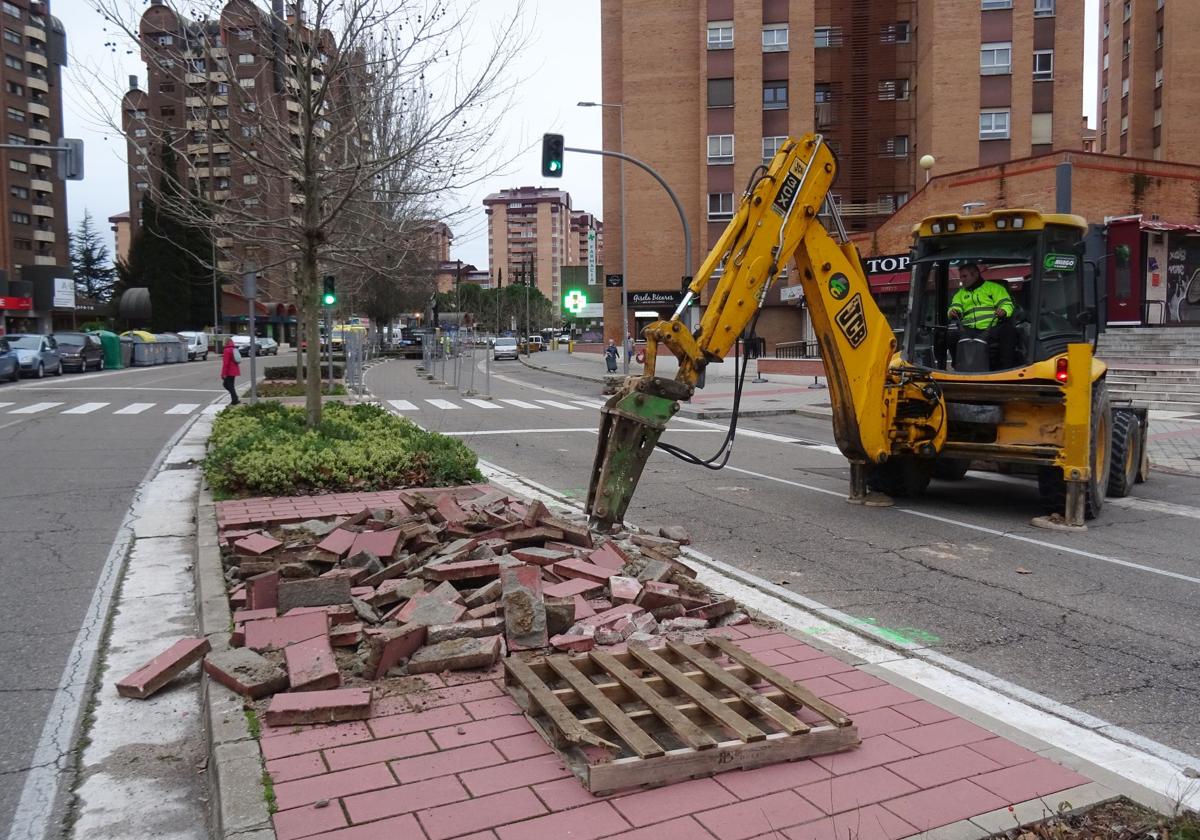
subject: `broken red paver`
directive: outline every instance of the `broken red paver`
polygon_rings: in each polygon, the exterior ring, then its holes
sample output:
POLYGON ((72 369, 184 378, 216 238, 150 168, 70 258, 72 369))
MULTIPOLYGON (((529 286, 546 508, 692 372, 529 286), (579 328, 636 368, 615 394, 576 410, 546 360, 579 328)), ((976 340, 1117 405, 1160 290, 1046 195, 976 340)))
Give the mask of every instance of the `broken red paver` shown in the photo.
POLYGON ((295 691, 336 689, 341 683, 341 678, 328 635, 323 635, 288 645, 284 650, 285 658, 291 689, 295 691))
POLYGON ((499 558, 486 560, 470 560, 461 562, 432 564, 425 567, 422 571, 422 575, 431 579, 440 581, 459 580, 486 577, 493 577, 499 574, 500 566, 499 558))
POLYGON ((620 572, 631 559, 612 542, 609 542, 587 555, 587 562, 620 572))
POLYGON ((331 626, 329 636, 330 644, 336 647, 345 647, 357 645, 361 640, 364 630, 362 623, 352 623, 350 624, 335 624, 331 626))
POLYGON ((317 607, 340 604, 349 604, 351 593, 351 582, 343 577, 327 578, 323 577, 280 581, 278 589, 278 611, 288 614, 293 609, 303 607, 317 607))
POLYGON ((499 658, 501 649, 501 639, 497 636, 483 638, 461 638, 425 646, 413 653, 408 662, 408 671, 412 674, 465 670, 491 667, 499 658))
POLYGON ((256 609, 241 609, 233 611, 233 620, 235 624, 239 624, 254 620, 277 617, 277 611, 273 606, 272 608, 256 609))
POLYGON ((205 672, 215 681, 239 694, 253 698, 258 698, 283 690, 287 685, 287 675, 283 670, 255 652, 244 648, 232 648, 225 651, 219 651, 206 656, 203 667, 205 672))
POLYGON ((642 607, 632 604, 624 604, 605 611, 583 620, 579 623, 599 628, 611 626, 624 619, 646 612, 642 607))
POLYGON ((629 604, 635 602, 642 590, 642 586, 635 578, 616 575, 609 579, 609 584, 611 599, 614 604, 629 604))
POLYGON ((566 580, 561 583, 545 586, 543 590, 545 596, 560 597, 565 597, 578 595, 586 597, 603 592, 604 585, 593 580, 582 578, 566 580))
POLYGON ((265 554, 283 545, 281 541, 272 538, 260 532, 256 532, 236 540, 233 544, 238 553, 247 554, 258 556, 265 554))
POLYGON ((585 652, 594 648, 595 644, 594 636, 566 634, 560 634, 549 638, 549 644, 558 650, 577 652, 585 652))
POLYGON ((403 533, 401 529, 388 529, 379 531, 367 531, 357 535, 347 553, 352 556, 362 551, 368 551, 380 558, 391 558, 403 533))
POLYGON ((574 558, 573 552, 566 552, 534 547, 526 547, 522 548, 514 548, 511 552, 511 556, 525 563, 541 566, 549 566, 555 563, 574 558))
POLYGON ((604 584, 618 572, 614 570, 576 559, 568 559, 553 564, 550 568, 554 573, 564 578, 582 578, 600 584, 604 584))
POLYGON ((371 702, 371 690, 366 688, 347 688, 343 689, 275 694, 265 713, 264 719, 268 725, 277 726, 309 724, 366 719, 370 716, 371 702))
POLYGON ((322 611, 247 622, 245 626, 245 647, 258 651, 272 649, 281 650, 291 644, 327 634, 329 625, 328 615, 322 611))
POLYGON ((201 638, 185 638, 177 641, 165 651, 156 656, 149 662, 116 683, 116 688, 119 695, 134 699, 144 699, 155 693, 176 676, 204 657, 211 649, 208 640, 201 638))
POLYGON ((524 650, 545 647, 548 638, 546 608, 543 598, 541 572, 537 566, 522 565, 501 570, 502 593, 501 602, 504 608, 505 634, 510 650, 524 650))
POLYGON ((317 544, 317 548, 340 557, 345 557, 354 544, 358 534, 342 528, 338 528, 328 534, 321 542, 317 544))
POLYGON ((278 571, 271 571, 251 577, 246 582, 246 608, 253 610, 276 608, 278 603, 277 596, 280 577, 278 571))
POLYGON ((426 626, 418 624, 407 624, 398 628, 386 628, 374 635, 368 636, 368 647, 362 675, 367 679, 376 679, 385 674, 394 666, 407 659, 425 643, 427 632, 426 626))

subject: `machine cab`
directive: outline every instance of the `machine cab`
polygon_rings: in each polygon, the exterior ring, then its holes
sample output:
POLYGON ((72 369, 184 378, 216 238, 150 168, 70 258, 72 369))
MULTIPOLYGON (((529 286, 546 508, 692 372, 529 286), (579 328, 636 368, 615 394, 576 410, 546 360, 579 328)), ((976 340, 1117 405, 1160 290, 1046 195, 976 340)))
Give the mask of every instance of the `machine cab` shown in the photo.
POLYGON ((1089 341, 1095 314, 1085 295, 1083 239, 1087 229, 1085 219, 1071 215, 1046 215, 1030 210, 1004 210, 978 215, 944 215, 929 217, 915 227, 909 307, 903 345, 903 359, 922 368, 968 374, 1021 368, 1065 352, 1068 344, 1089 341), (973 287, 960 293, 966 281, 973 287))

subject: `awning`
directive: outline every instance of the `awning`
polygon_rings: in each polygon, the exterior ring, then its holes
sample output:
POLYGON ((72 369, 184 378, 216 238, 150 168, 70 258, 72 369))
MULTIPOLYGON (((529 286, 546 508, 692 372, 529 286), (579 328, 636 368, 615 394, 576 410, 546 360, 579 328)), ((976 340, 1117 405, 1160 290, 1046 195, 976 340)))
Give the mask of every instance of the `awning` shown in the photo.
MULTIPOLYGON (((244 318, 248 316, 248 300, 243 295, 226 289, 222 289, 221 311, 225 317, 244 318)), ((256 318, 268 318, 271 311, 264 302, 255 300, 254 309, 256 318)))
POLYGON ((884 273, 868 275, 869 286, 872 294, 895 293, 907 293, 910 286, 910 274, 906 272, 897 272, 893 273, 884 273))

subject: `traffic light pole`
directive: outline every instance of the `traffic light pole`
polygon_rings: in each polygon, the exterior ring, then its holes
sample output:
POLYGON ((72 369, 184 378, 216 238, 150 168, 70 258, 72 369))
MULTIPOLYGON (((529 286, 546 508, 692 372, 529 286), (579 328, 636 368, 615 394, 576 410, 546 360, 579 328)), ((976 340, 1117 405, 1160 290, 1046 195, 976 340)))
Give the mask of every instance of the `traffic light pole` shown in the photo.
POLYGON ((333 327, 331 314, 332 310, 330 306, 326 304, 325 308, 325 315, 327 350, 328 368, 328 393, 332 394, 334 378, 333 373, 333 350, 332 341, 333 327))

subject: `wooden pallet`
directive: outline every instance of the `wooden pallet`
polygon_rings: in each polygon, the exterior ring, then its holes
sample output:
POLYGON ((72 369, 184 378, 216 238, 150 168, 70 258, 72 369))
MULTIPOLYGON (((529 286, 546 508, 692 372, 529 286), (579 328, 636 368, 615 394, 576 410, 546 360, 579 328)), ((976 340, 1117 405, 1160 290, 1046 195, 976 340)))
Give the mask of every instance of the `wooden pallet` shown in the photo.
POLYGON ((855 726, 843 712, 723 638, 714 636, 697 645, 668 641, 665 647, 651 648, 640 642, 629 643, 627 653, 615 654, 595 650, 583 655, 552 655, 528 661, 512 656, 505 660, 505 686, 538 729, 593 795, 644 785, 658 785, 735 769, 743 769, 843 750, 860 744, 855 726))

